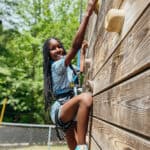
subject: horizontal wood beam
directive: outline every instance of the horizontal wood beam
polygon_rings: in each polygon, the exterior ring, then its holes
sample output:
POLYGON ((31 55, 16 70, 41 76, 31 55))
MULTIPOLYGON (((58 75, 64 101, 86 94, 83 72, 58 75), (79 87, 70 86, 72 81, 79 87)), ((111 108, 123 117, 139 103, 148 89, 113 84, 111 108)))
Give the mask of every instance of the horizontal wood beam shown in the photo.
POLYGON ((146 140, 126 131, 122 130, 104 122, 100 120, 93 118, 93 124, 91 134, 92 134, 91 138, 92 138, 92 136, 95 141, 99 146, 95 145, 96 144, 91 144, 91 150, 95 148, 96 147, 101 147, 102 150, 149 150, 150 148, 150 141, 146 140))

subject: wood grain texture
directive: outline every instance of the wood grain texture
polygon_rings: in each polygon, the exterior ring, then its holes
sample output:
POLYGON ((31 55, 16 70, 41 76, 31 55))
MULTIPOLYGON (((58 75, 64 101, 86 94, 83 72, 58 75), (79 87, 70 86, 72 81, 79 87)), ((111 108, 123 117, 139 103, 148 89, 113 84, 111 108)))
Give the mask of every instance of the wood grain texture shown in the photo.
POLYGON ((150 44, 149 46, 150 38, 150 25, 149 27, 150 21, 150 17, 149 12, 150 14, 150 9, 148 8, 147 10, 140 19, 137 23, 132 30, 124 40, 117 48, 116 50, 108 61, 96 76, 94 80, 94 94, 95 94, 101 91, 109 86, 127 78, 145 69, 146 68, 150 67, 150 44))
POLYGON ((90 150, 101 150, 103 149, 99 146, 101 145, 99 145, 95 142, 95 138, 94 140, 92 136, 91 138, 91 141, 90 150))
POLYGON ((100 32, 105 30, 103 28, 103 24, 105 17, 105 15, 107 12, 111 7, 113 3, 113 1, 112 0, 108 0, 106 1, 102 0, 102 5, 99 13, 97 16, 94 12, 93 14, 90 18, 88 26, 86 32, 85 38, 88 42, 90 46, 89 46, 87 54, 87 57, 90 58, 93 56, 94 48, 96 41, 98 37, 99 33, 102 33, 100 32))
MULTIPOLYGON (((93 136, 96 141, 100 146, 102 150, 149 150, 150 148, 150 141, 146 140, 135 135, 126 131, 111 125, 97 119, 93 118, 92 136, 93 136)), ((95 150, 94 149, 96 146, 91 145, 91 150, 95 150)))
POLYGON ((150 150, 150 77, 150 14, 149 0, 106 0, 108 1, 103 0, 101 10, 97 16, 93 15, 90 21, 86 37, 89 42, 89 47, 85 58, 93 58, 92 67, 86 69, 85 81, 89 80, 93 80, 94 85, 93 98, 94 100, 91 120, 90 133, 90 144, 91 150, 150 150), (124 9, 126 13, 125 18, 125 22, 121 34, 108 32, 103 28, 105 16, 111 8, 119 8, 124 9))
POLYGON ((113 3, 112 8, 120 8, 120 7, 124 0, 113 0, 113 3))
POLYGON ((131 79, 100 94, 94 97, 93 110, 93 116, 95 116, 100 119, 102 119, 122 127, 133 131, 142 135, 146 136, 150 138, 150 86, 150 70, 149 70, 131 79))
POLYGON ((87 50, 86 57, 87 58, 92 58, 92 67, 90 68, 86 68, 85 71, 85 82, 87 78, 88 79, 91 79, 93 70, 93 59, 95 47, 95 43, 97 43, 97 40, 101 38, 98 36, 106 30, 103 28, 103 24, 105 19, 105 15, 107 12, 113 5, 117 7, 118 3, 119 2, 113 2, 112 0, 108 0, 106 1, 102 0, 102 3, 100 11, 98 15, 97 16, 94 12, 89 21, 89 22, 86 32, 85 38, 88 42, 89 46, 87 50))
MULTIPOLYGON (((149 3, 149 1, 145 0, 124 0, 122 4, 121 5, 121 10, 122 8, 125 12, 125 20, 123 28, 121 34, 110 32, 105 31, 103 27, 100 28, 102 28, 100 31, 95 44, 94 49, 94 54, 93 56, 94 60, 93 65, 94 63, 93 73, 92 77, 94 78, 99 70, 101 69, 104 64, 115 50, 116 50, 117 46, 119 45, 129 32, 135 24, 149 3)), ((96 34, 92 36, 95 37, 93 36, 97 36, 96 34)))

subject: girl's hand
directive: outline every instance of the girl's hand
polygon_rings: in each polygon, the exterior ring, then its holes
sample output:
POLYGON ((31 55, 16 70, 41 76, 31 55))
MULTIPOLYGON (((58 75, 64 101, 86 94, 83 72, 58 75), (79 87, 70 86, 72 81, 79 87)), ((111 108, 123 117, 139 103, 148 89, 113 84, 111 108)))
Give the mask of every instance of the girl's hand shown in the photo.
POLYGON ((82 43, 82 44, 81 52, 84 56, 86 52, 86 50, 88 47, 88 43, 85 39, 82 43))
POLYGON ((90 17, 91 15, 93 11, 93 9, 94 11, 98 0, 89 0, 88 3, 87 8, 87 12, 90 17))
POLYGON ((70 52, 67 55, 65 61, 65 65, 68 66, 71 62, 71 61, 75 56, 80 48, 81 48, 82 44, 82 43, 84 39, 85 32, 88 24, 88 22, 95 8, 97 1, 98 0, 89 0, 88 3, 86 12, 84 17, 83 18, 78 30, 74 38, 71 48, 70 52))
POLYGON ((86 48, 88 47, 88 43, 85 39, 82 43, 81 51, 80 62, 80 72, 84 72, 84 64, 85 58, 86 48))

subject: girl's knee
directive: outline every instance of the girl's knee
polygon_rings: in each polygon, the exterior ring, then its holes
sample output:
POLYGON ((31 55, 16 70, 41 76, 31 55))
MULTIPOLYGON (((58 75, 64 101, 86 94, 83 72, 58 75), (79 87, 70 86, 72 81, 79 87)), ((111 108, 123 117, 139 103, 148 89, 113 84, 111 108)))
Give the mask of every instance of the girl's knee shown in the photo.
POLYGON ((82 104, 83 102, 85 106, 90 107, 91 107, 92 103, 93 103, 93 99, 91 94, 89 93, 83 93, 81 94, 81 98, 82 104))

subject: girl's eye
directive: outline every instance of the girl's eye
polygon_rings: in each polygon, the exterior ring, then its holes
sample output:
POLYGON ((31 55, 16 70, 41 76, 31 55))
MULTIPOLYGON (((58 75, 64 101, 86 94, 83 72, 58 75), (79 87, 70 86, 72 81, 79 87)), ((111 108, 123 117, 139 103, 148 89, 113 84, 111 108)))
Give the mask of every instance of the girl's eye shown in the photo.
POLYGON ((56 48, 61 48, 61 46, 56 46, 58 47, 51 47, 53 48, 49 50, 56 50, 56 48))
POLYGON ((52 51, 56 50, 56 48, 51 48, 50 51, 52 51))

